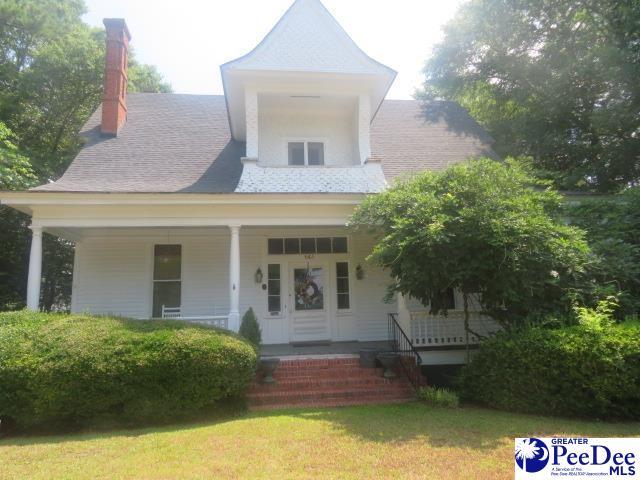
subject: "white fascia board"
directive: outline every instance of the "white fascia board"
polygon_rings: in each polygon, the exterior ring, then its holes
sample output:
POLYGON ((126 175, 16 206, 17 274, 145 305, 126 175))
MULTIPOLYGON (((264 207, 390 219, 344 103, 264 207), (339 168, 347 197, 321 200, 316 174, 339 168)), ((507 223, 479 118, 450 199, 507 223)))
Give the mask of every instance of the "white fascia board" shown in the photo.
POLYGON ((338 194, 326 193, 310 194, 288 193, 280 193, 272 194, 268 193, 252 194, 248 193, 236 194, 190 194, 168 193, 95 193, 73 192, 40 192, 24 191, 20 192, 6 191, 0 193, 0 204, 16 207, 25 207, 39 205, 310 205, 358 205, 366 195, 357 193, 349 194, 342 193, 338 194))
MULTIPOLYGON (((49 229, 94 228, 132 228, 139 227, 146 228, 150 227, 165 228, 200 227, 228 227, 232 222, 228 219, 206 218, 165 217, 161 218, 113 218, 109 219, 89 218, 74 219, 58 218, 34 219, 31 225, 49 229)), ((335 227, 344 227, 347 221, 346 217, 328 217, 314 220, 310 222, 309 218, 296 217, 284 219, 280 217, 248 217, 234 221, 244 227, 254 226, 259 227, 301 227, 312 226, 335 227)))

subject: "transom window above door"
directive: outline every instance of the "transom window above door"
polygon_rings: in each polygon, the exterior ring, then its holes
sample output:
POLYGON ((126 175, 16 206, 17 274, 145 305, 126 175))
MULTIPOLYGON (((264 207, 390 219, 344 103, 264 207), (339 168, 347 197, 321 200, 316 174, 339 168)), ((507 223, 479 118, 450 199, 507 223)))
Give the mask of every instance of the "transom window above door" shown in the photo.
POLYGON ((319 166, 324 165, 324 143, 315 141, 297 141, 293 142, 288 142, 288 164, 292 166, 319 166))
POLYGON ((268 239, 268 255, 294 254, 339 254, 348 253, 348 243, 346 237, 320 237, 312 238, 272 238, 268 239))

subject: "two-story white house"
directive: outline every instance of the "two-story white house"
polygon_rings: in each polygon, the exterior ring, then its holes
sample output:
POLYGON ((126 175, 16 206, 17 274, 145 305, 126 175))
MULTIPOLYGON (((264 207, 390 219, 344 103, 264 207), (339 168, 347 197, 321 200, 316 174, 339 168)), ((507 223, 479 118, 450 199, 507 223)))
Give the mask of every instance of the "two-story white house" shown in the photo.
POLYGON ((452 103, 384 99, 397 72, 365 55, 318 0, 296 0, 260 44, 246 55, 220 66, 225 95, 127 94, 127 53, 130 35, 123 19, 106 19, 107 45, 104 101, 81 130, 87 142, 61 179, 24 192, 1 192, 1 202, 32 216, 32 238, 28 286, 28 308, 39 309, 43 233, 62 237, 76 243, 71 311, 142 318, 174 317, 212 323, 237 331, 242 314, 252 306, 260 321, 264 344, 385 340, 388 336, 388 313, 400 313, 400 322, 417 346, 450 346, 461 341, 461 323, 455 321, 455 294, 452 299, 454 311, 444 323, 400 298, 394 303, 382 302, 390 277, 366 261, 375 238, 353 234, 345 227, 351 213, 364 197, 385 190, 396 178, 425 170, 438 170, 471 157, 492 155, 491 140, 463 109, 452 103))

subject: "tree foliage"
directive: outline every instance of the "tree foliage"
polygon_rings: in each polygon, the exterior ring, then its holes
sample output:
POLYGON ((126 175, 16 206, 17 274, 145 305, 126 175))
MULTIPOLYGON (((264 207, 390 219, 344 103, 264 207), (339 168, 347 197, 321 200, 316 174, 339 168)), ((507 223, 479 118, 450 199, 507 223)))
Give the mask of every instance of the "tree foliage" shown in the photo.
POLYGON ((0 122, 0 189, 5 190, 15 190, 24 189, 34 185, 36 177, 29 159, 19 151, 18 147, 13 143, 14 139, 14 133, 2 122, 0 122))
POLYGON ((615 296, 617 303, 616 313, 619 317, 636 314, 640 309, 640 187, 636 187, 609 198, 589 197, 567 202, 563 208, 566 216, 571 222, 587 232, 587 238, 596 258, 590 269, 591 273, 589 284, 585 290, 591 290, 590 297, 596 300, 615 296))
MULTIPOLYGON (((82 146, 78 131, 100 103, 103 87, 105 36, 103 30, 91 28, 80 19, 86 8, 81 0, 0 0, 0 187, 4 189, 22 189, 59 178, 82 146)), ((3 254, 0 260, 0 310, 22 306, 26 284, 30 235, 27 216, 0 205, 0 244, 3 254)), ((44 236, 43 289, 43 307, 49 310, 53 305, 67 305, 70 293, 73 247, 69 242, 54 237, 44 236)), ((138 63, 131 54, 132 81, 127 90, 167 92, 172 90, 154 67, 138 63)))
POLYGON ((165 81, 155 65, 140 64, 136 59, 131 49, 129 59, 127 77, 128 75, 128 92, 135 92, 160 93, 171 93, 172 89, 171 85, 165 81))
POLYGON ((541 185, 516 161, 510 160, 504 163, 483 159, 453 166, 442 172, 425 172, 414 179, 395 186, 386 192, 367 198, 353 215, 351 225, 357 230, 372 230, 379 233, 380 237, 369 258, 387 270, 395 280, 389 290, 412 296, 431 308, 434 313, 446 311, 446 304, 441 299, 448 288, 458 288, 466 299, 476 296, 483 309, 506 326, 521 322, 526 317, 554 312, 568 311, 571 307, 570 297, 575 286, 580 282, 590 258, 589 250, 580 229, 562 224, 554 217, 559 211, 561 198, 556 192, 541 185))
POLYGON ((596 189, 602 191, 614 191, 640 179, 640 10, 638 0, 470 0, 462 6, 455 17, 444 29, 444 39, 435 49, 425 68, 426 79, 423 97, 441 97, 458 101, 486 128, 496 141, 496 150, 503 156, 531 155, 540 173, 566 189, 596 189))

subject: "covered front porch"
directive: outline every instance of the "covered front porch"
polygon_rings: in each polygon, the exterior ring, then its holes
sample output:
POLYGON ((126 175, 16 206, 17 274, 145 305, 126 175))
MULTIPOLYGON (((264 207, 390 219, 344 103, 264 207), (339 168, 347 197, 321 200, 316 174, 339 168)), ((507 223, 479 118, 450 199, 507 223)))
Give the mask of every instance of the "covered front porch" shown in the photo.
MULTIPOLYGON (((420 306, 406 300, 400 295, 389 303, 383 302, 390 280, 388 274, 365 260, 376 241, 372 236, 351 233, 345 225, 361 195, 303 196, 205 195, 195 194, 173 195, 65 194, 19 192, 4 202, 33 216, 28 288, 28 308, 39 309, 42 261, 42 234, 51 234, 75 242, 71 311, 119 315, 138 319, 171 318, 207 324, 238 331, 242 315, 252 308, 261 327, 263 344, 289 354, 314 354, 314 347, 293 346, 306 342, 324 342, 334 354, 350 354, 363 342, 386 342, 389 338, 388 315, 396 312, 399 324, 417 348, 454 348, 466 342, 462 320, 454 305, 447 319, 431 316, 420 306)), ((484 317, 474 313, 474 331, 490 333, 495 327, 484 317)))
POLYGON ((343 227, 315 226, 287 226, 271 227, 238 225, 223 227, 139 227, 89 228, 34 228, 29 308, 38 309, 40 272, 35 269, 42 266, 41 240, 43 234, 62 235, 76 243, 70 311, 114 315, 140 319, 163 318, 208 325, 238 331, 242 316, 252 308, 262 329, 262 341, 266 346, 311 342, 335 345, 331 353, 345 353, 345 342, 385 341, 387 332, 387 314, 397 310, 397 303, 384 304, 383 299, 388 280, 385 274, 365 261, 372 244, 372 239, 353 235, 343 227))

